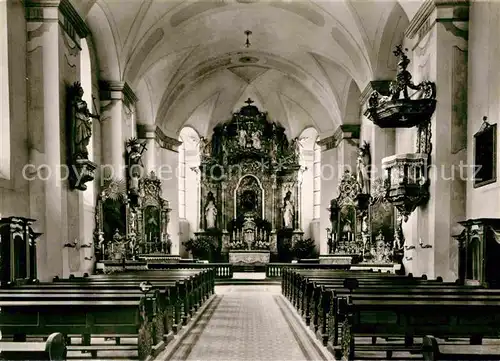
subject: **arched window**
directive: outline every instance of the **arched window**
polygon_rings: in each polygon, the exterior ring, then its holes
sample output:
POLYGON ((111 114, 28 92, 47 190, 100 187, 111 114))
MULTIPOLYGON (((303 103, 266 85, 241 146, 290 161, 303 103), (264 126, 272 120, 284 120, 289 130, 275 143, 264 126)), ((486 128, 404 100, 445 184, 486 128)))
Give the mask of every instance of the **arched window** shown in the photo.
POLYGON ((187 220, 193 228, 197 229, 199 200, 199 178, 197 170, 200 163, 200 158, 198 153, 200 138, 196 131, 190 127, 186 127, 181 130, 179 139, 182 143, 179 149, 179 166, 178 177, 179 199, 179 218, 187 220))
MULTIPOLYGON (((81 39, 81 47, 82 49, 80 55, 80 82, 84 91, 83 100, 86 101, 88 107, 91 112, 96 112, 93 108, 92 89, 92 80, 91 65, 90 52, 87 43, 85 39, 81 39)), ((83 194, 84 205, 95 206, 95 193, 94 184, 89 184, 83 194)), ((93 145, 94 137, 92 133, 87 150, 88 148, 88 156, 90 161, 94 161, 94 147, 93 145)))
POLYGON ((319 138, 317 137, 315 138, 313 152, 314 150, 313 171, 313 183, 314 181, 313 190, 313 198, 314 202, 313 207, 313 219, 320 219, 321 191, 321 146, 317 142, 319 138))
POLYGON ((0 130, 0 179, 10 179, 10 159, 11 155, 10 148, 10 109, 9 105, 10 101, 9 88, 9 78, 8 73, 9 69, 8 58, 8 43, 7 20, 7 1, 1 1, 0 4, 0 130))

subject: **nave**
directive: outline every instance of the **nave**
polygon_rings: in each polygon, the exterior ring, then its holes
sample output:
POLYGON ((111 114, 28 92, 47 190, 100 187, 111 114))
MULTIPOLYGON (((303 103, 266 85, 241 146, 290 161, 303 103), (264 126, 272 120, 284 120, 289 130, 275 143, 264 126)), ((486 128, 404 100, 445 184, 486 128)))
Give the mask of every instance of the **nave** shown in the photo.
POLYGON ((158 361, 162 359, 176 361, 193 360, 236 360, 240 361, 249 360, 273 361, 278 360, 294 360, 298 361, 309 360, 333 360, 332 356, 327 353, 302 324, 288 302, 281 294, 281 287, 277 285, 223 285, 215 287, 215 297, 201 316, 194 324, 192 328, 185 338, 173 343, 172 347, 162 355, 158 355, 158 361))

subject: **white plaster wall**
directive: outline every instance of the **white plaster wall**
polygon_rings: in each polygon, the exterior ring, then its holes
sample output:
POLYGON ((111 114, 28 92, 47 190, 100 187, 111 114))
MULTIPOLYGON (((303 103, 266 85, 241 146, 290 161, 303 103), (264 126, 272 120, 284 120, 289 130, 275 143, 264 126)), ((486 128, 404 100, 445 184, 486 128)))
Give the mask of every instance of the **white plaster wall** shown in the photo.
MULTIPOLYGON (((497 182, 475 189, 471 180, 467 181, 467 194, 466 215, 467 219, 482 218, 500 218, 500 212, 500 126, 499 122, 500 116, 500 62, 500 41, 498 37, 500 33, 500 2, 492 1, 483 2, 473 1, 470 7, 469 36, 469 68, 468 115, 467 144, 467 165, 473 165, 474 161, 473 156, 473 135, 480 129, 483 116, 487 116, 490 123, 497 123, 497 182)), ((472 179, 473 175, 471 166, 468 166, 468 179, 472 179)))
POLYGON ((7 40, 8 52, 3 54, 4 58, 8 63, 8 72, 2 81, 7 83, 9 92, 4 100, 8 102, 8 114, 4 114, 10 123, 10 134, 2 128, 3 135, 9 138, 9 151, 7 155, 10 159, 10 172, 9 179, 3 179, 0 175, 0 213, 2 217, 17 216, 29 217, 29 199, 28 182, 23 176, 23 168, 28 162, 28 153, 29 141, 27 136, 28 128, 27 118, 26 67, 26 30, 25 11, 21 2, 13 1, 8 1, 1 4, 3 14, 7 20, 2 26, 7 26, 7 40))

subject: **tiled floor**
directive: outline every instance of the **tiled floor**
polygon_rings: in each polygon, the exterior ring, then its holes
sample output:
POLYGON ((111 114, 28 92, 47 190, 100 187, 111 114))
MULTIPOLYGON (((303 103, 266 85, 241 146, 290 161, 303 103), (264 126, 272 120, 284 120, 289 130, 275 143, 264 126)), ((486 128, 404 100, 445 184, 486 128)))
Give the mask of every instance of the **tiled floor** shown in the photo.
POLYGON ((168 359, 178 361, 184 360, 217 361, 229 360, 234 361, 323 360, 332 360, 320 348, 317 343, 307 332, 287 306, 286 302, 281 295, 280 286, 249 285, 245 286, 216 286, 216 298, 191 331, 168 359))

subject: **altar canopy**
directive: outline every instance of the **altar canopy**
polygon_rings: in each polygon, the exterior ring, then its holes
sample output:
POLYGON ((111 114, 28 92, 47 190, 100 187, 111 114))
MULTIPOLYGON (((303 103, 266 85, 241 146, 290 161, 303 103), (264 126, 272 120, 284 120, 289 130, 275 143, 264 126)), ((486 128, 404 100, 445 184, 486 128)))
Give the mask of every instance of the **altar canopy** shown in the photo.
POLYGON ((261 112, 249 98, 246 103, 230 120, 215 127, 210 141, 202 138, 200 142, 201 195, 200 220, 199 228, 203 232, 220 235, 220 247, 223 253, 232 249, 245 250, 268 250, 273 253, 278 253, 279 244, 292 243, 303 234, 300 222, 299 171, 300 173, 298 137, 290 141, 285 134, 285 128, 276 122, 270 121, 266 112, 261 112))

